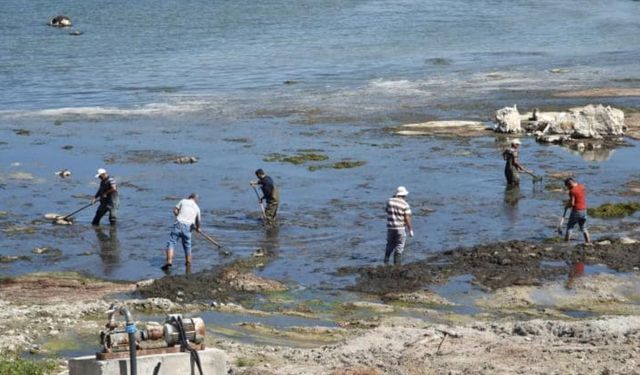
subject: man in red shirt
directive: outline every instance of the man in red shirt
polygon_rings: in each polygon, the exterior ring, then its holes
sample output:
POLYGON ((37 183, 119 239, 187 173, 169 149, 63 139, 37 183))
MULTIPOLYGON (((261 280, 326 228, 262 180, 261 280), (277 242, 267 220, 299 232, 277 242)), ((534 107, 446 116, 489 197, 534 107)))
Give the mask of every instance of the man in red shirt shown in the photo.
POLYGON ((572 209, 567 226, 565 237, 565 241, 569 241, 571 233, 571 230, 577 223, 584 237, 585 243, 591 243, 589 234, 586 227, 586 217, 587 211, 586 194, 584 185, 579 184, 572 178, 565 179, 565 185, 569 191, 569 199, 565 207, 572 209))

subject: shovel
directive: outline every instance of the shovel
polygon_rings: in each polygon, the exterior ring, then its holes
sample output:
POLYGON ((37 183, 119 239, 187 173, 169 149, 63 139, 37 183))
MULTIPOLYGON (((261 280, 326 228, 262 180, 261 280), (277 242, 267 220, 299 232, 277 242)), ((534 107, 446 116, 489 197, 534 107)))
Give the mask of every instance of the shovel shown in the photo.
POLYGON ((557 231, 559 235, 562 235, 563 233, 562 227, 564 222, 565 218, 568 208, 569 207, 565 207, 562 218, 561 219, 557 227, 557 231))
POLYGON ((218 249, 222 251, 225 256, 231 255, 231 253, 230 252, 226 250, 222 250, 223 248, 224 247, 209 235, 205 233, 201 230, 197 233, 200 233, 204 239, 205 238, 208 241, 216 246, 217 246, 218 249))
POLYGON ((252 183, 251 185, 258 199, 259 204, 261 209, 263 219, 266 224, 267 220, 265 209, 260 197, 260 196, 256 188, 252 183))

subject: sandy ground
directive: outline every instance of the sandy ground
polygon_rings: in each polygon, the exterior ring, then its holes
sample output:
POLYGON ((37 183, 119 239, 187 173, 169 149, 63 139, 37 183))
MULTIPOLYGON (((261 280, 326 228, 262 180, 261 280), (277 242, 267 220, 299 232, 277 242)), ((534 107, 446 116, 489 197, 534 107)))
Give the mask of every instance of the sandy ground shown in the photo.
POLYGON ((627 130, 625 131, 625 135, 631 138, 635 139, 640 140, 640 113, 631 113, 629 114, 625 114, 625 125, 627 126, 627 130))
POLYGON ((233 373, 240 374, 453 374, 638 374, 640 350, 636 344, 640 336, 640 317, 607 317, 574 322, 555 320, 533 320, 525 322, 507 322, 497 323, 481 322, 458 326, 426 324, 422 321, 405 318, 386 322, 382 325, 349 339, 341 344, 312 349, 298 349, 269 347, 225 346, 231 355, 255 358, 260 363, 250 368, 234 368, 233 373))
MULTIPOLYGON (((338 328, 298 328, 285 333, 264 326, 262 331, 275 335, 330 337, 339 339, 310 348, 245 344, 213 334, 208 338, 209 344, 226 350, 229 356, 230 374, 330 374, 334 375, 415 374, 640 374, 640 311, 639 306, 640 274, 633 272, 619 276, 603 274, 577 276, 573 279, 548 281, 534 285, 510 285, 479 297, 475 304, 484 311, 475 315, 459 315, 447 310, 436 310, 422 302, 449 305, 447 301, 428 293, 414 295, 428 296, 427 300, 413 299, 416 304, 389 305, 354 301, 353 305, 376 311, 378 315, 367 320, 338 322, 338 328), (574 319, 565 312, 572 309, 593 312, 593 316, 585 319, 574 319)), ((104 314, 110 303, 109 294, 134 290, 137 285, 111 283, 87 279, 72 274, 57 276, 40 274, 14 279, 4 279, 0 285, 0 350, 39 350, 37 342, 60 335, 70 327, 96 333, 102 328, 104 314)), ((142 300, 128 300, 127 304, 133 311, 154 309, 163 311, 180 312, 194 309, 194 305, 180 305, 166 299, 150 298, 142 300)), ((59 373, 66 373, 65 361, 61 359, 59 373)))
POLYGON ((407 309, 414 317, 387 316, 373 322, 369 320, 369 329, 354 329, 344 342, 312 349, 301 349, 240 345, 230 342, 218 343, 232 356, 232 363, 252 360, 253 366, 232 368, 235 374, 448 374, 640 374, 640 349, 637 344, 640 337, 640 311, 637 302, 640 277, 636 274, 622 278, 601 274, 581 277, 569 282, 552 282, 537 286, 515 286, 504 288, 477 301, 486 308, 484 313, 473 316, 459 316, 427 309, 407 309), (584 319, 572 319, 564 312, 572 308, 603 312, 600 316, 584 319))
POLYGON ((594 88, 590 89, 569 91, 559 92, 552 95, 556 97, 579 98, 588 98, 595 97, 593 98, 610 97, 629 97, 640 96, 640 89, 636 88, 594 88))

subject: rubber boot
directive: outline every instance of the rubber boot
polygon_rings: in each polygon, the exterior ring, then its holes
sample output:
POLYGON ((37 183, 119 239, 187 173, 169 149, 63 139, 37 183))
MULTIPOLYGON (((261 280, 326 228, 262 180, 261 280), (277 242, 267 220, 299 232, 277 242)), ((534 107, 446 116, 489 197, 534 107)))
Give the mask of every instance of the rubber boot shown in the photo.
POLYGON ((394 253, 394 265, 400 265, 401 263, 402 254, 396 253, 394 253))
POLYGON ((384 263, 386 266, 389 262, 389 256, 385 256, 384 259, 384 263))

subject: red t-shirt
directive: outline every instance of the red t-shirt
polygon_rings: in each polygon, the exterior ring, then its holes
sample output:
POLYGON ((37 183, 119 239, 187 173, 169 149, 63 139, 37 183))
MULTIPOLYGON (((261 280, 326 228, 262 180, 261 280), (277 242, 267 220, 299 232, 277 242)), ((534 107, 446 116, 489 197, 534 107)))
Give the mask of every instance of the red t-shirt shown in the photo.
POLYGON ((586 195, 584 185, 578 184, 570 189, 569 194, 570 198, 574 198, 574 203, 573 210, 587 210, 586 195))

